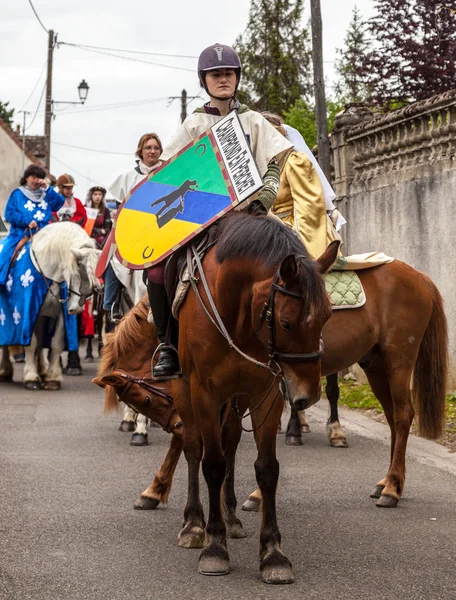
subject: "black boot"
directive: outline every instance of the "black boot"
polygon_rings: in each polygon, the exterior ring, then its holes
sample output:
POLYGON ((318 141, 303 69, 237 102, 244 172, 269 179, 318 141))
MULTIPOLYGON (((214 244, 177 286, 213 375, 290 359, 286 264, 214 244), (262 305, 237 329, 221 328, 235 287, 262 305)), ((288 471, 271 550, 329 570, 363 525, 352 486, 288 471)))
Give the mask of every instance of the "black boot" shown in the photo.
MULTIPOLYGON (((171 329, 171 342, 177 349, 177 323, 171 315, 171 310, 164 285, 148 281, 147 285, 149 300, 158 339, 163 344, 167 344, 167 340, 166 336, 169 319, 172 318, 171 329)), ((180 375, 180 370, 177 351, 167 345, 161 348, 158 361, 153 368, 153 377, 160 378, 170 378, 180 375)))
POLYGON ((76 351, 68 351, 68 358, 67 367, 63 370, 64 374, 71 376, 78 376, 82 375, 82 369, 79 356, 77 349, 76 351))

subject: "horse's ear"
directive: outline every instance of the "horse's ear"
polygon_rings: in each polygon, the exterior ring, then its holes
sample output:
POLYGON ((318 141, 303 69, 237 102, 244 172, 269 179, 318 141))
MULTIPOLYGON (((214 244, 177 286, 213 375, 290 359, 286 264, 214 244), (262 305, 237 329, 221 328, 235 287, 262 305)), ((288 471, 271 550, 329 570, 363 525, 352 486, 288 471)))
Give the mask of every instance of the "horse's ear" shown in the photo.
POLYGON ((295 256, 292 254, 283 259, 280 268, 279 272, 281 280, 286 284, 291 284, 296 277, 298 269, 295 256))
POLYGON ((338 253, 340 245, 340 241, 334 240, 327 248, 323 254, 316 260, 317 269, 322 275, 328 272, 338 257, 338 253))
POLYGON ((92 379, 92 383, 93 383, 104 389, 105 388, 105 384, 102 379, 103 378, 96 377, 92 379))
POLYGON ((112 373, 112 374, 104 376, 100 378, 95 378, 91 381, 100 387, 113 386, 113 387, 126 385, 127 381, 119 375, 112 373))
POLYGON ((78 261, 84 258, 85 254, 83 251, 77 248, 71 248, 70 250, 73 255, 75 256, 78 261))

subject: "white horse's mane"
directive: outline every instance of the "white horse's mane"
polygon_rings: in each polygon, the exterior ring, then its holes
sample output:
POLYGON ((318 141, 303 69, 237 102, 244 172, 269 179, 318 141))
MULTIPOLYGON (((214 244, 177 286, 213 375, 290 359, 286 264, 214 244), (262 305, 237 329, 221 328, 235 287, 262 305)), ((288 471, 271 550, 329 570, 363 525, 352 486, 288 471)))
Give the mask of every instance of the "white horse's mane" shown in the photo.
POLYGON ((63 265, 67 268, 70 276, 77 274, 78 270, 78 262, 71 249, 91 248, 96 249, 95 242, 84 230, 81 226, 69 221, 63 221, 50 224, 42 229, 33 236, 32 248, 41 267, 58 264, 63 265))

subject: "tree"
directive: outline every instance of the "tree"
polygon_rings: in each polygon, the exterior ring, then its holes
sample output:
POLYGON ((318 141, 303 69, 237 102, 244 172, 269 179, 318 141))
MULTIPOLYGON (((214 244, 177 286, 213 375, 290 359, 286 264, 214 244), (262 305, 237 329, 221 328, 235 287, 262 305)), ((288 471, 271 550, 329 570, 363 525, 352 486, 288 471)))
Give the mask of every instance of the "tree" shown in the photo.
POLYGON ((302 24, 303 0, 251 0, 249 21, 245 32, 237 38, 235 46, 240 56, 243 68, 242 82, 239 97, 242 101, 246 101, 257 110, 262 111, 266 110, 281 114, 298 100, 309 95, 311 88, 309 77, 311 72, 310 65, 309 34, 302 24))
POLYGON ((389 108, 393 102, 402 103, 419 100, 454 89, 456 76, 456 0, 381 0, 376 0, 376 14, 369 22, 368 30, 374 45, 363 61, 361 72, 366 76, 375 103, 389 108))
MULTIPOLYGON (((315 107, 304 100, 297 100, 290 110, 284 112, 285 123, 293 127, 299 131, 310 148, 313 148, 317 143, 317 129, 315 107)), ((332 131, 336 115, 344 108, 344 102, 340 101, 328 100, 326 105, 327 109, 328 126, 328 130, 332 131)))
POLYGON ((344 48, 338 50, 339 57, 335 64, 335 68, 338 75, 338 79, 335 90, 337 95, 344 98, 348 102, 359 102, 366 99, 369 94, 366 84, 366 76, 363 70, 363 62, 368 52, 369 42, 367 38, 367 24, 363 19, 360 10, 355 6, 352 17, 344 42, 344 48))
POLYGON ((13 122, 13 117, 15 110, 16 109, 8 109, 9 103, 10 102, 7 102, 3 103, 0 99, 0 118, 4 120, 9 127, 12 128, 13 122))

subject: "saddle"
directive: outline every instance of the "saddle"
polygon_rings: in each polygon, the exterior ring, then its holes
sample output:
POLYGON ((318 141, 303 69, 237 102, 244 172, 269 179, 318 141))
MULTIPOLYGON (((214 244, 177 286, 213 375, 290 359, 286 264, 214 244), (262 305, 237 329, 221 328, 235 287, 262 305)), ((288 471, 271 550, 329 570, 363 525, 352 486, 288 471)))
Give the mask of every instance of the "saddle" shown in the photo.
POLYGON ((30 238, 26 236, 24 236, 17 244, 15 248, 12 256, 10 262, 9 269, 11 269, 15 262, 19 253, 30 240, 30 238))

